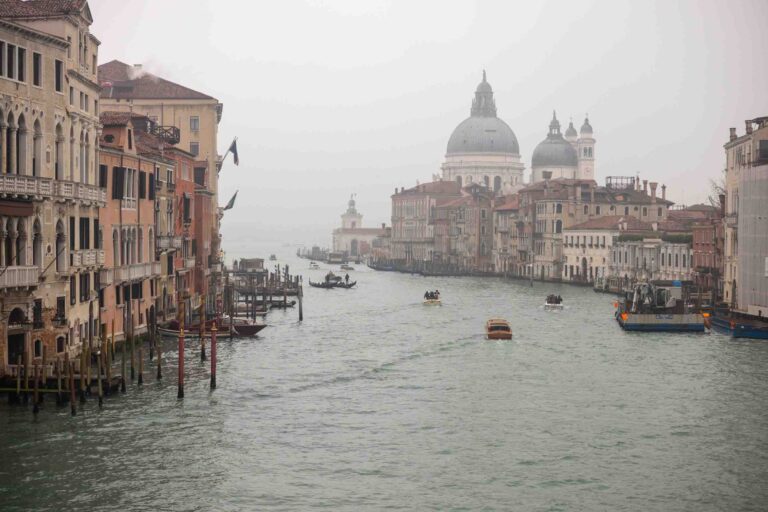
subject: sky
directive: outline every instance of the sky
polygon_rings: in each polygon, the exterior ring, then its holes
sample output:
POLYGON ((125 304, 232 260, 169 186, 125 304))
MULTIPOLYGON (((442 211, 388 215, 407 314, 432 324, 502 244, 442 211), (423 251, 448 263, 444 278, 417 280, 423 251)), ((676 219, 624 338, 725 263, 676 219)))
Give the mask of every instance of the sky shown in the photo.
POLYGON ((220 154, 237 135, 240 163, 236 168, 228 157, 220 176, 220 205, 239 189, 235 208, 226 212, 222 226, 225 250, 246 238, 327 245, 353 192, 366 227, 390 222, 390 196, 396 188, 428 181, 440 171, 450 133, 469 113, 474 91, 485 69, 495 94, 498 114, 515 131, 528 178, 532 151, 545 136, 554 109, 565 129, 570 118, 578 129, 587 113, 595 133, 596 180, 602 184, 606 176, 627 175, 667 184, 668 198, 682 205, 706 201, 711 180, 721 176, 729 126, 744 134, 744 120, 768 114, 767 2, 763 0, 597 1, 490 1, 286 0, 274 1, 219 0, 89 0, 95 20, 91 31, 101 40, 100 63, 116 59, 132 64, 141 63, 145 70, 213 96, 225 105, 219 129, 220 154))

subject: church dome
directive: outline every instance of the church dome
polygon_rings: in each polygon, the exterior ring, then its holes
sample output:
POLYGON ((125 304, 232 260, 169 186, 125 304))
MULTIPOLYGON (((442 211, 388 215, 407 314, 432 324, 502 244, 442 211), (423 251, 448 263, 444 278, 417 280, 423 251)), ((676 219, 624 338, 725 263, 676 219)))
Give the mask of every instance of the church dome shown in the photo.
POLYGON ((546 139, 537 145, 533 152, 532 159, 532 167, 578 167, 578 155, 571 143, 564 139, 560 131, 560 125, 553 112, 553 118, 550 124, 550 129, 546 139))
POLYGON ((565 137, 567 138, 574 137, 574 138, 578 135, 572 121, 570 121, 569 125, 565 133, 565 137))
POLYGON ((491 85, 486 81, 486 75, 484 70, 482 82, 477 86, 471 109, 471 116, 458 125, 450 137, 447 147, 447 154, 468 153, 504 153, 519 154, 519 144, 513 131, 504 121, 497 117, 496 107, 491 85))
POLYGON ((585 120, 583 124, 580 129, 580 133, 584 135, 589 134, 589 135, 593 134, 593 129, 589 122, 589 121, 588 117, 585 117, 585 120))

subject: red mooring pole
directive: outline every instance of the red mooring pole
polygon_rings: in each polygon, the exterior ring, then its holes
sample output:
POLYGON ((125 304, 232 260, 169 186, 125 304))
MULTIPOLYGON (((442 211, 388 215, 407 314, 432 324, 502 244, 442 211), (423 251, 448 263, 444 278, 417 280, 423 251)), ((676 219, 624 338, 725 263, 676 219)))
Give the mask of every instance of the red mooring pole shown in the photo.
POLYGON ((216 389, 216 375, 217 353, 217 329, 216 322, 214 322, 211 331, 211 344, 210 348, 211 366, 210 389, 216 389))
POLYGON ((183 326, 180 326, 179 341, 178 339, 179 347, 179 353, 178 376, 178 391, 177 398, 182 399, 184 398, 184 349, 185 345, 184 336, 184 330, 183 326))

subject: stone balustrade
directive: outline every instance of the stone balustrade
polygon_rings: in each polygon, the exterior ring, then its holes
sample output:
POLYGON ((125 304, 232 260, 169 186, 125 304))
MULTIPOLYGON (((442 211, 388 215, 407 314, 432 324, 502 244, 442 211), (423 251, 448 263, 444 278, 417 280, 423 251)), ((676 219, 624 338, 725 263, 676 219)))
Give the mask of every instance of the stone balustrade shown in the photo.
POLYGON ((160 262, 147 262, 121 266, 114 269, 114 279, 119 282, 140 280, 160 275, 161 269, 160 262))
POLYGON ((33 176, 9 174, 1 174, 0 179, 0 196, 9 197, 24 197, 32 199, 51 199, 61 201, 77 201, 105 206, 107 197, 105 189, 92 185, 33 176))
POLYGON ((0 288, 30 287, 37 286, 39 282, 40 270, 39 266, 10 266, 0 269, 0 288))

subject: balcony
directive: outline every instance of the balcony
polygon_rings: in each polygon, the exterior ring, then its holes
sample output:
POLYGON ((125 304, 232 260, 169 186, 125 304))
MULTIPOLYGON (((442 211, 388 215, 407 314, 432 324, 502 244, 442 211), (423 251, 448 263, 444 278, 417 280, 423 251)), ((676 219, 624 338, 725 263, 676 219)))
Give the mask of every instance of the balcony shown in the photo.
POLYGON ((106 189, 101 188, 94 185, 90 185, 68 181, 53 181, 56 199, 76 201, 104 206, 106 203, 106 189))
POLYGON ((70 181, 53 180, 49 178, 22 175, 2 174, 0 178, 0 197, 23 198, 35 200, 50 199, 61 201, 76 201, 97 206, 104 206, 106 202, 106 190, 94 185, 83 184, 70 181))
POLYGON ((82 250, 70 251, 71 260, 69 265, 74 268, 81 267, 103 266, 105 262, 105 254, 103 249, 86 249, 82 250))
POLYGON ((191 269, 195 268, 196 264, 196 262, 195 258, 184 258, 184 268, 187 269, 191 269))
POLYGON ((157 245, 159 250, 182 249, 182 239, 180 236, 166 235, 162 235, 157 237, 157 245))
POLYGON ((40 268, 36 266, 10 266, 0 270, 0 288, 32 287, 36 287, 39 282, 40 268))
POLYGON ((114 273, 113 269, 101 269, 99 275, 99 282, 101 286, 111 286, 114 282, 114 273))
POLYGON ((161 271, 160 262, 147 262, 143 263, 140 263, 122 266, 114 269, 114 279, 118 282, 123 282, 141 280, 152 277, 159 276, 161 271))

